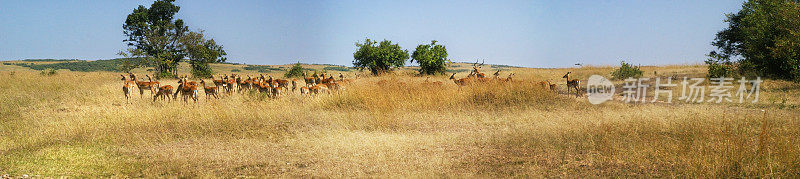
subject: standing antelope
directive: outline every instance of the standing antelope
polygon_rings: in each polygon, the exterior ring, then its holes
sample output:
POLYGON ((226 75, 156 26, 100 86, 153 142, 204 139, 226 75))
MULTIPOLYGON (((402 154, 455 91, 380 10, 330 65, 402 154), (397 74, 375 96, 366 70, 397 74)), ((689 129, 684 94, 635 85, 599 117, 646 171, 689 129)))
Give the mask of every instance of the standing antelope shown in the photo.
POLYGON ((124 95, 126 99, 126 104, 129 100, 130 96, 130 92, 131 84, 135 84, 135 82, 133 81, 128 81, 124 75, 121 75, 123 83, 123 87, 122 88, 124 95))
POLYGON ((192 98, 196 103, 197 99, 197 86, 196 82, 188 82, 188 80, 186 76, 185 76, 179 80, 179 84, 178 89, 174 94, 173 99, 176 98, 178 93, 181 93, 183 98, 184 102, 187 102, 188 98, 192 98))
POLYGON ((573 87, 576 91, 576 97, 578 97, 580 96, 580 92, 579 88, 580 84, 580 80, 578 79, 574 79, 570 80, 570 76, 571 72, 567 72, 562 78, 566 78, 567 92, 567 94, 569 94, 571 89, 573 89, 573 87))
MULTIPOLYGON (((157 83, 150 82, 138 81, 138 80, 135 75, 136 74, 131 74, 131 78, 132 77, 134 82, 139 89, 140 93, 140 99, 143 95, 143 91, 144 91, 146 87, 151 93, 151 95, 155 94, 155 88, 158 88, 155 86, 157 83)), ((149 75, 145 75, 148 76, 149 79, 149 75)))
POLYGON ((218 95, 218 88, 216 87, 211 87, 207 86, 205 81, 201 79, 201 80, 200 84, 202 85, 204 89, 204 93, 206 94, 207 99, 210 99, 210 96, 212 96, 217 99, 219 98, 218 95))
POLYGON ((292 87, 291 89, 293 93, 294 92, 297 90, 297 84, 299 80, 293 78, 291 81, 292 87))

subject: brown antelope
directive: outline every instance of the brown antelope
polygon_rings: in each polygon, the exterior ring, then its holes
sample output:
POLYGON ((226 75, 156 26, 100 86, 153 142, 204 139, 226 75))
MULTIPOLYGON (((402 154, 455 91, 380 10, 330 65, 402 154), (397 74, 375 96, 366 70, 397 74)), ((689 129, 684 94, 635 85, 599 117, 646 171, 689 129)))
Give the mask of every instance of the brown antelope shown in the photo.
POLYGON ((196 82, 189 82, 186 76, 185 76, 179 80, 179 84, 178 88, 174 94, 173 99, 175 99, 176 98, 178 93, 182 93, 181 94, 185 103, 188 99, 189 98, 193 99, 196 103, 197 99, 197 86, 196 82))
POLYGON ((236 80, 234 78, 235 74, 231 74, 231 76, 230 77, 226 76, 225 79, 226 86, 225 88, 226 92, 231 93, 234 89, 234 85, 236 84, 236 80))
POLYGON ((171 94, 172 94, 173 88, 171 85, 164 85, 166 86, 161 86, 156 94, 153 98, 154 103, 156 99, 160 97, 163 100, 171 100, 173 99, 168 96, 171 94))
POLYGON ((513 81, 512 77, 516 74, 515 73, 511 73, 507 76, 508 77, 504 79, 500 79, 501 81, 506 82, 513 82, 513 81))
POLYGON ((310 90, 308 87, 302 86, 304 87, 300 87, 300 93, 303 94, 309 94, 310 90))
POLYGON ((126 99, 126 104, 129 100, 130 96, 130 92, 131 84, 135 84, 135 82, 133 81, 128 81, 124 75, 121 75, 123 83, 123 87, 122 88, 124 95, 126 99))
POLYGON ((473 78, 468 77, 466 78, 457 79, 453 76, 457 73, 453 73, 449 79, 455 81, 453 82, 459 86, 465 86, 469 84, 471 84, 473 78))
POLYGON ((291 91, 294 92, 297 90, 297 83, 300 81, 298 80, 293 78, 291 81, 292 86, 291 91))
POLYGON ((567 94, 569 94, 571 89, 575 89, 576 91, 576 97, 579 97, 580 95, 580 80, 578 79, 570 79, 570 76, 571 72, 567 72, 562 78, 565 78, 566 80, 567 90, 567 94))
POLYGON ((306 87, 309 87, 314 85, 314 79, 316 78, 312 77, 307 77, 307 73, 305 71, 303 74, 305 85, 306 83, 306 87))
POLYGON ((481 66, 485 64, 485 61, 479 65, 478 66, 477 60, 475 64, 473 64, 473 73, 476 77, 481 78, 485 78, 485 74, 480 72, 479 73, 479 68, 480 70, 481 66))
POLYGON ((213 74, 212 76, 212 80, 216 87, 217 86, 219 89, 220 87, 225 88, 225 87, 227 83, 225 81, 223 76, 220 77, 220 80, 218 80, 214 79, 213 74))
POLYGON ((324 92, 329 92, 328 89, 328 87, 324 84, 319 84, 314 86, 313 86, 309 88, 310 92, 314 94, 318 94, 324 92))
POLYGON ((493 74, 493 78, 495 79, 499 79, 499 77, 500 73, 498 73, 502 70, 498 70, 493 74))
POLYGON ((217 99, 219 98, 218 95, 218 89, 217 87, 213 87, 207 86, 205 81, 201 79, 200 83, 203 87, 205 95, 206 95, 207 99, 210 99, 210 96, 212 96, 217 99))
MULTIPOLYGON (((135 75, 136 74, 131 74, 131 76, 136 85, 140 92, 140 99, 143 95, 143 91, 146 89, 150 90, 151 94, 151 95, 155 94, 155 88, 157 88, 156 83, 150 82, 138 81, 138 80, 135 75)), ((148 76, 149 78, 149 75, 148 76)))

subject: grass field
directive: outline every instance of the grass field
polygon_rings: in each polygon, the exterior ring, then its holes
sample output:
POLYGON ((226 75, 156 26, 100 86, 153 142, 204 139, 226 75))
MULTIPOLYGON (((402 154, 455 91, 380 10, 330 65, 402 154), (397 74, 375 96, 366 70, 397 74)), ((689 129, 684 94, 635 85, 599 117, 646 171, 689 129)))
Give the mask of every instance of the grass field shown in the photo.
MULTIPOLYGON (((800 178, 800 84, 782 81, 766 80, 761 88, 761 100, 757 103, 659 103, 629 104, 613 101, 594 106, 585 99, 536 89, 532 83, 547 79, 557 82, 561 91, 566 91, 562 75, 571 70, 576 78, 584 79, 593 74, 608 75, 615 67, 593 67, 550 69, 500 67, 483 67, 486 74, 500 68, 503 77, 510 72, 516 73, 516 83, 496 83, 459 88, 444 76, 433 77, 428 81, 442 81, 442 85, 426 82, 426 77, 413 77, 413 69, 404 69, 383 77, 363 77, 346 86, 340 93, 306 96, 291 94, 273 100, 253 93, 238 93, 207 101, 202 94, 198 103, 152 101, 148 91, 142 98, 136 89, 130 103, 126 103, 121 90, 120 73, 59 71, 54 76, 44 76, 35 71, 14 65, 0 65, 0 174, 54 177, 62 176, 95 177, 233 177, 259 176, 280 177, 566 177, 657 177, 748 178, 753 177, 800 178)), ((673 76, 703 77, 706 67, 698 65, 642 66, 646 77, 673 76)), ((239 68, 242 75, 256 75, 254 71, 242 70, 243 65, 215 64, 214 69, 223 74, 239 68)), ((350 79, 358 72, 351 70, 343 73, 350 79)), ((309 65, 308 68, 322 69, 325 65, 309 65)), ((176 80, 161 80, 175 87, 176 80)), ((456 68, 469 68, 469 64, 461 64, 456 68)), ((146 74, 145 69, 137 69, 136 73, 146 74)), ((283 77, 277 72, 271 76, 283 77)))

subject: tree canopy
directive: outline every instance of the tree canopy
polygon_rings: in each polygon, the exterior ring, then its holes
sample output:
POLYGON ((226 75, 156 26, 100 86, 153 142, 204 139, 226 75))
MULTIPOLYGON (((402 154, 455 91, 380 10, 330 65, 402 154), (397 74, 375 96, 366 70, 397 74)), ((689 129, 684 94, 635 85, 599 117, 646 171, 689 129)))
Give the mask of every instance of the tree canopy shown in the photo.
POLYGON ((368 38, 367 38, 364 43, 356 43, 358 50, 354 54, 354 58, 353 63, 355 67, 362 69, 367 68, 375 75, 379 75, 390 71, 395 67, 400 67, 405 65, 405 61, 409 58, 408 50, 403 50, 398 44, 394 44, 390 41, 384 40, 379 43, 368 38))
POLYGON ((128 15, 123 26, 123 31, 127 38, 124 42, 130 47, 129 52, 133 52, 132 48, 141 52, 136 55, 140 55, 153 63, 159 76, 176 76, 178 63, 187 56, 191 58, 193 70, 209 70, 206 63, 215 62, 223 62, 226 60, 222 56, 226 55, 221 46, 216 44, 213 39, 209 40, 204 40, 202 32, 191 32, 182 19, 176 19, 175 16, 181 8, 177 5, 173 4, 174 0, 157 0, 148 8, 141 5, 134 9, 132 13, 128 15))
POLYGON ((415 60, 420 64, 420 74, 426 74, 430 75, 437 74, 444 74, 446 71, 446 64, 450 62, 447 58, 447 52, 446 48, 442 45, 436 45, 437 40, 433 40, 430 44, 426 44, 418 45, 414 52, 412 54, 412 58, 411 63, 415 60))
POLYGON ((739 12, 727 15, 728 27, 717 33, 716 37, 712 44, 718 48, 719 52, 713 51, 708 54, 711 58, 707 62, 710 66, 720 69, 718 64, 729 64, 733 62, 737 63, 739 73, 747 75, 759 75, 765 77, 800 81, 800 0, 750 0, 743 3, 742 8, 739 12))

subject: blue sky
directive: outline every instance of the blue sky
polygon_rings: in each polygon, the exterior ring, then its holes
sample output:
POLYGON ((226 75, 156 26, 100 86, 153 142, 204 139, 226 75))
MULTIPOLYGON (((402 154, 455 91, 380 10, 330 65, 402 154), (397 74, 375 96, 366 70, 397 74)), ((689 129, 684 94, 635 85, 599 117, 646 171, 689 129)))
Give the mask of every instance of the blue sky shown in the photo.
MULTIPOLYGON (((600 0, 584 1, 415 1, 360 1, 352 0, 318 1, 246 1, 177 0, 181 9, 178 15, 194 30, 201 29, 225 47, 231 62, 254 64, 283 64, 297 62, 351 65, 355 44, 365 38, 390 40, 411 51, 418 45, 434 40, 446 45, 450 58, 456 61, 472 61, 484 58, 487 63, 516 65, 531 67, 568 67, 575 63, 599 65, 616 65, 623 59, 634 64, 651 65, 702 63, 707 52, 714 48, 710 45, 716 32, 725 27, 724 14, 739 11, 742 0, 604 1, 600 0)), ((148 6, 153 1, 120 1, 80 0, 46 1, 0 0, 0 60, 13 60, 34 58, 83 59, 90 60, 116 58, 116 53, 125 48, 122 26, 126 16, 140 4, 148 6)))

